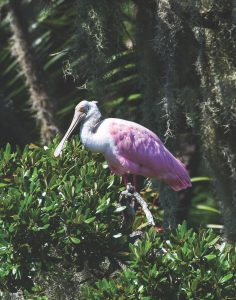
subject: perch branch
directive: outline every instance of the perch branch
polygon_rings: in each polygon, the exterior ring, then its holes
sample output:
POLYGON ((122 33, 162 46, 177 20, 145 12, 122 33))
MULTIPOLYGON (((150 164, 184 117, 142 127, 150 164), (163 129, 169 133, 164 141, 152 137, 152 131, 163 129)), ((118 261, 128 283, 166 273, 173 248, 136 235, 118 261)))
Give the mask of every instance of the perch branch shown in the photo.
POLYGON ((147 204, 144 200, 139 193, 135 192, 134 193, 133 195, 142 208, 142 209, 144 212, 148 221, 148 224, 155 226, 155 223, 152 215, 149 209, 148 208, 147 204))
POLYGON ((141 207, 146 216, 149 225, 155 226, 155 223, 152 215, 149 209, 148 208, 147 204, 144 199, 143 199, 139 193, 135 192, 133 186, 129 183, 128 183, 125 191, 122 192, 119 199, 120 204, 127 207, 125 211, 124 212, 124 223, 128 224, 129 228, 133 224, 135 217, 135 202, 137 202, 141 207))

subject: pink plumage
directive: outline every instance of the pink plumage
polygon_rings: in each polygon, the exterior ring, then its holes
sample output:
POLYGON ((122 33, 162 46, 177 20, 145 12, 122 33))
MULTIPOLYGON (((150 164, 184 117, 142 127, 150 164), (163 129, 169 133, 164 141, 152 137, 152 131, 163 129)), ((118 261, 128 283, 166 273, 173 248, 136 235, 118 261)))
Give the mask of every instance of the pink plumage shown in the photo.
POLYGON ((148 129, 136 123, 120 119, 110 118, 100 121, 101 115, 95 101, 89 102, 85 100, 76 105, 74 117, 70 126, 54 153, 55 157, 59 155, 67 139, 77 124, 81 121, 80 133, 80 137, 83 144, 92 151, 102 153, 105 157, 112 172, 119 175, 124 175, 124 178, 127 174, 140 175, 152 178, 156 178, 165 182, 174 190, 177 191, 191 186, 189 175, 184 165, 170 153, 158 137, 158 136, 148 129))
POLYGON ((109 131, 114 143, 111 151, 104 155, 108 163, 110 168, 115 174, 123 175, 128 173, 137 175, 141 175, 145 177, 156 178, 165 181, 170 187, 176 191, 190 187, 191 185, 190 179, 187 171, 183 164, 170 153, 158 137, 153 132, 138 124, 131 122, 117 119, 108 119, 109 123, 109 131))

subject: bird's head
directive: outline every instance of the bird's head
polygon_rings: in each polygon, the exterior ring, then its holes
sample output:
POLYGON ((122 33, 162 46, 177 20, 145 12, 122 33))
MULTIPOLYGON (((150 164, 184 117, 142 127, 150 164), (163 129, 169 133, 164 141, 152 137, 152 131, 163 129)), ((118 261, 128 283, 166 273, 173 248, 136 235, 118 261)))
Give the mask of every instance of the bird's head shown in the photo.
POLYGON ((73 118, 70 126, 63 138, 57 147, 54 153, 54 155, 55 157, 60 156, 59 155, 63 148, 65 143, 76 126, 78 124, 82 121, 86 121, 85 120, 90 118, 98 109, 96 104, 97 102, 96 101, 92 101, 90 102, 86 100, 82 100, 75 108, 74 116, 73 118))
POLYGON ((94 114, 98 109, 97 105, 97 101, 92 101, 82 100, 75 108, 75 110, 74 119, 77 115, 80 121, 90 118, 90 116, 94 115, 94 114))

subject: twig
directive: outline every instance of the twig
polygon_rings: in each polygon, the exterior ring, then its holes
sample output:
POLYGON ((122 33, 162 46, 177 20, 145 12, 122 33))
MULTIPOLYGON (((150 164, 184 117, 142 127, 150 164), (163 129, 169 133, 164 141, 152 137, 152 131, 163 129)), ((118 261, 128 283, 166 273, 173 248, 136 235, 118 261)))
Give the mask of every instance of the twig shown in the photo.
POLYGON ((134 193, 133 195, 142 208, 142 209, 144 212, 148 221, 148 224, 155 226, 155 223, 152 215, 149 209, 148 208, 147 204, 144 200, 139 193, 135 192, 134 193))
POLYGON ((149 225, 155 226, 155 223, 152 215, 149 209, 148 208, 147 204, 144 199, 143 199, 139 193, 135 192, 133 186, 129 183, 128 183, 125 191, 122 192, 120 196, 119 201, 120 202, 122 206, 126 206, 127 207, 125 211, 124 210, 124 215, 123 226, 125 222, 129 227, 133 224, 135 216, 135 200, 140 205, 146 216, 149 225))

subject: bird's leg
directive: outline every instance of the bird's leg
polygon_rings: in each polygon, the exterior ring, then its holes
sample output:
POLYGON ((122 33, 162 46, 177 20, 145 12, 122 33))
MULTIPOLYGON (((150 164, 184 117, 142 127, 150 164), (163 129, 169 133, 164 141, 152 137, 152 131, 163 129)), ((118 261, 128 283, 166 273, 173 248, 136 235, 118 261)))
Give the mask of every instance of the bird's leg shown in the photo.
POLYGON ((131 184, 128 181, 129 178, 127 174, 126 173, 123 177, 126 186, 126 190, 122 192, 121 192, 119 200, 121 206, 126 206, 126 208, 123 212, 122 230, 124 230, 124 232, 129 232, 132 230, 132 226, 134 222, 135 218, 135 207, 132 205, 131 205, 133 197, 132 198, 133 192, 133 188, 131 184))
POLYGON ((133 175, 133 182, 134 192, 138 191, 137 190, 137 179, 136 175, 133 175))
POLYGON ((124 174, 123 176, 124 182, 126 188, 127 190, 127 187, 129 179, 127 174, 124 174))

